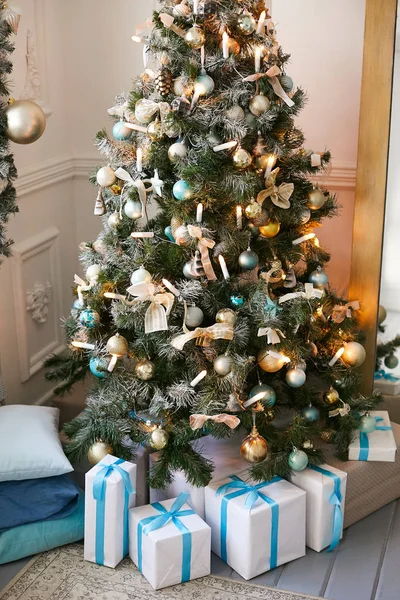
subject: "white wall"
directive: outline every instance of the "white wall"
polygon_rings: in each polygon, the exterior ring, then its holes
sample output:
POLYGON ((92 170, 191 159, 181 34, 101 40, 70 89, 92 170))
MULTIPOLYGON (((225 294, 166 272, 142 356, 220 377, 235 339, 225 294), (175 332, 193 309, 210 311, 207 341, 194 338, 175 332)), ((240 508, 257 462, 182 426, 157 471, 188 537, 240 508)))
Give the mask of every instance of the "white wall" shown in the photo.
MULTIPOLYGON (((51 386, 44 382, 42 369, 22 383, 20 365, 36 357, 40 339, 43 347, 60 342, 54 324, 58 316, 70 312, 72 276, 78 267, 78 242, 95 238, 101 222, 93 216, 94 190, 86 181, 86 174, 102 161, 93 145, 94 133, 111 123, 106 111, 112 105, 116 93, 130 90, 132 78, 142 70, 141 48, 130 40, 136 26, 151 14, 153 2, 144 3, 132 0, 17 0, 24 12, 15 58, 15 98, 22 89, 25 77, 24 53, 26 27, 33 29, 37 38, 39 65, 42 74, 44 99, 53 111, 43 138, 31 146, 14 148, 19 171, 20 213, 11 221, 9 232, 19 245, 55 227, 58 231, 58 272, 51 274, 48 248, 40 253, 36 263, 22 261, 20 286, 13 291, 12 271, 18 266, 19 252, 13 261, 6 261, 0 271, 0 352, 4 378, 11 402, 41 402, 51 393, 51 386), (32 324, 24 306, 25 291, 37 280, 43 281, 50 278, 57 291, 52 301, 51 317, 45 325, 32 324), (16 341, 17 330, 20 336, 19 345, 16 341)), ((309 92, 310 101, 298 121, 306 133, 308 147, 318 150, 331 149, 335 165, 328 180, 331 189, 339 192, 339 200, 344 206, 343 217, 328 223, 318 235, 333 255, 330 271, 331 281, 341 289, 348 286, 354 188, 365 0, 337 0, 331 3, 309 0, 273 0, 273 16, 278 28, 279 39, 285 50, 293 55, 289 74, 309 92)))

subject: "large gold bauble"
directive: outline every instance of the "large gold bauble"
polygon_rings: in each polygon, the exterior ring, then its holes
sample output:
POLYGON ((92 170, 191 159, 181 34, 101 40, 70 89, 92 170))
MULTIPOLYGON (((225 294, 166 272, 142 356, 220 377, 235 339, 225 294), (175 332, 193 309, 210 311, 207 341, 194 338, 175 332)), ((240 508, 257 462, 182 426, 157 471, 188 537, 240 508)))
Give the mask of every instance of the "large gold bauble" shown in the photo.
POLYGON ((7 134, 9 139, 16 143, 26 145, 34 142, 40 138, 45 130, 46 126, 46 118, 44 112, 38 104, 29 100, 17 100, 10 104, 6 109, 7 125, 7 134))
POLYGON ((272 238, 276 236, 279 232, 281 227, 280 223, 277 219, 273 218, 271 218, 266 224, 259 227, 260 234, 264 237, 268 238, 272 238))
POLYGON ((236 322, 237 318, 235 311, 229 308, 226 308, 219 310, 216 316, 216 322, 219 323, 223 323, 228 324, 234 326, 236 322))
POLYGON ((256 116, 260 116, 266 112, 270 107, 270 102, 268 98, 261 94, 259 94, 250 99, 249 108, 252 114, 256 116))
POLYGON ((114 451, 112 446, 100 440, 98 440, 90 447, 87 455, 89 463, 92 465, 96 465, 98 463, 109 454, 112 455, 114 451))
POLYGON ((147 134, 150 139, 155 142, 161 141, 163 139, 164 135, 163 128, 161 122, 157 119, 156 119, 149 124, 147 128, 147 134))
POLYGON ((122 357, 124 355, 128 352, 128 343, 126 339, 118 334, 116 334, 108 340, 106 348, 109 353, 118 357, 122 357))
POLYGON ((183 220, 179 217, 172 217, 171 222, 171 229, 173 237, 175 238, 176 232, 179 227, 183 225, 183 220))
POLYGON ((239 169, 243 169, 248 167, 251 165, 252 161, 252 157, 250 153, 246 150, 242 148, 238 148, 233 154, 232 159, 235 167, 239 169))
POLYGON ((386 308, 382 305, 380 305, 379 307, 378 318, 378 322, 380 326, 383 322, 384 322, 387 317, 387 312, 386 308))
POLYGON ((254 219, 260 216, 262 211, 261 206, 256 202, 251 202, 247 207, 246 205, 245 212, 246 216, 250 219, 254 219))
POLYGON ((255 425, 253 427, 249 435, 244 439, 242 443, 240 452, 243 459, 247 462, 252 464, 261 462, 265 460, 267 456, 268 452, 268 445, 266 441, 259 433, 255 425))
POLYGON ((345 346, 345 348, 341 358, 346 363, 351 366, 357 367, 363 364, 365 360, 366 356, 366 352, 363 346, 357 342, 348 342, 345 346))
POLYGON ((154 376, 155 371, 155 367, 154 363, 146 359, 142 359, 136 363, 135 369, 135 373, 137 377, 143 381, 147 381, 151 380, 154 376))
POLYGON ((260 351, 257 358, 259 366, 266 372, 276 372, 280 370, 284 366, 285 362, 284 358, 280 359, 276 357, 269 354, 268 353, 269 350, 277 351, 273 346, 267 346, 266 349, 260 351))
POLYGON ((166 447, 168 443, 169 437, 168 433, 160 427, 158 427, 150 434, 150 444, 153 449, 157 450, 161 450, 166 447))
POLYGON ((327 404, 334 404, 338 402, 340 398, 339 395, 338 391, 332 387, 329 390, 324 393, 324 399, 327 404))
POLYGON ((262 155, 257 157, 256 160, 256 166, 260 169, 264 170, 268 167, 273 168, 276 164, 277 160, 277 156, 273 154, 264 154, 262 155))
MULTIPOLYGON (((233 38, 229 37, 228 40, 228 49, 230 54, 234 54, 237 55, 240 53, 240 48, 241 50, 239 43, 233 38)), ((220 44, 220 47, 222 50, 223 46, 223 39, 220 44)))
POLYGON ((184 38, 186 43, 190 48, 195 49, 199 49, 204 45, 206 38, 204 31, 198 27, 192 26, 186 33, 184 38))
POLYGON ((320 189, 316 188, 315 187, 308 195, 307 206, 312 210, 317 210, 321 208, 325 203, 327 200, 327 196, 320 189))

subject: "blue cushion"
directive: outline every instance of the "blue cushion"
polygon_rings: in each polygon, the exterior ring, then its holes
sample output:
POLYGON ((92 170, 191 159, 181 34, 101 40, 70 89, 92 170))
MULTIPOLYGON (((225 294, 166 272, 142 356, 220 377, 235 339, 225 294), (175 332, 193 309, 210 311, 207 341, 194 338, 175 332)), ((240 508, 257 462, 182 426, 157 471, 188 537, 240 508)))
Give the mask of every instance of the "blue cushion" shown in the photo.
POLYGON ((0 406, 0 481, 35 479, 60 475, 74 470, 64 453, 59 438, 58 428, 59 410, 51 407, 16 405, 0 406))
POLYGON ((0 482, 0 532, 13 527, 46 519, 59 519, 72 513, 76 508, 79 496, 79 488, 72 480, 69 474, 59 476, 21 481, 14 481, 0 482))
POLYGON ((46 520, 19 526, 8 530, 0 534, 0 564, 11 562, 32 555, 84 539, 84 495, 81 491, 79 498, 78 505, 75 511, 67 517, 56 520, 46 520))

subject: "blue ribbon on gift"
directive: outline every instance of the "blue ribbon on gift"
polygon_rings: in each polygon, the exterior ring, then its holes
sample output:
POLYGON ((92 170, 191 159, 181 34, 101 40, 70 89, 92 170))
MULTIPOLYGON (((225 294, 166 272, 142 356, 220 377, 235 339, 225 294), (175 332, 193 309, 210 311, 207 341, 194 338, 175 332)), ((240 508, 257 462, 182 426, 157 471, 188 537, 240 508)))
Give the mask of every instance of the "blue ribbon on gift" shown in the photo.
POLYGON ((277 567, 278 549, 279 506, 276 501, 262 493, 260 490, 267 486, 282 480, 280 477, 274 477, 272 480, 253 485, 240 479, 238 476, 230 476, 231 481, 219 487, 216 493, 218 495, 224 494, 230 490, 235 488, 238 490, 223 496, 221 504, 221 529, 220 534, 221 558, 227 563, 227 529, 228 501, 246 494, 245 507, 251 510, 259 498, 271 506, 271 529, 270 552, 270 569, 277 567))
POLYGON ((395 382, 400 381, 400 378, 394 376, 382 369, 379 370, 374 373, 374 379, 377 380, 384 379, 391 382, 395 382))
POLYGON ((125 491, 124 498, 124 513, 123 536, 123 553, 124 557, 128 553, 129 517, 129 496, 135 492, 130 480, 129 473, 119 466, 126 461, 118 458, 113 464, 107 465, 99 462, 98 466, 102 468, 96 473, 93 484, 93 497, 96 501, 96 521, 95 560, 97 564, 104 565, 104 548, 105 526, 105 513, 106 505, 105 498, 107 478, 114 472, 118 472, 121 476, 124 486, 125 491))
POLYGON ((180 510, 190 495, 186 493, 180 493, 172 505, 171 509, 168 511, 164 506, 157 502, 150 505, 160 513, 144 519, 139 522, 137 531, 138 549, 138 569, 142 572, 143 553, 142 552, 142 536, 161 528, 171 520, 182 534, 182 571, 181 582, 183 583, 190 580, 191 568, 192 535, 189 529, 179 520, 183 517, 195 514, 194 510, 190 509, 184 510, 180 510))
MULTIPOLYGON (((369 445, 368 434, 364 433, 365 432, 360 432, 360 444, 359 461, 367 461, 369 454, 369 445)), ((385 431, 393 429, 391 426, 377 426, 375 430, 380 431, 385 431)), ((376 422, 383 421, 383 417, 375 417, 376 422)))
POLYGON ((334 505, 334 514, 332 532, 332 540, 327 552, 331 552, 338 546, 340 539, 343 526, 343 514, 341 509, 342 495, 340 487, 341 483, 339 476, 332 472, 315 465, 309 464, 309 468, 333 479, 334 483, 334 491, 330 498, 330 504, 334 505))

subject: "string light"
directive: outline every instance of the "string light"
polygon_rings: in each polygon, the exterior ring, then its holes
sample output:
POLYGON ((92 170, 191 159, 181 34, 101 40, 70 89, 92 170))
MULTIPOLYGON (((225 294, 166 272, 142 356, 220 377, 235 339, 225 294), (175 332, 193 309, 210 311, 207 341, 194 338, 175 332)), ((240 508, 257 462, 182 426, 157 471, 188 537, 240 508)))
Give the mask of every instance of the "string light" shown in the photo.
POLYGON ((140 147, 137 148, 136 157, 136 168, 138 172, 142 172, 143 168, 143 149, 140 147))
POLYGON ((207 376, 207 372, 206 370, 202 370, 191 382, 189 386, 194 387, 207 376))
POLYGON ((93 350, 95 349, 95 345, 89 343, 77 341, 72 341, 71 344, 73 347, 81 349, 86 349, 93 350))
POLYGON ((130 236, 130 237, 138 239, 150 238, 154 238, 155 235, 154 232, 132 232, 130 236))
POLYGON ((163 285, 173 293, 176 297, 180 297, 180 291, 170 282, 167 279, 163 278, 162 281, 163 285))
POLYGON ((265 22, 266 16, 266 12, 267 11, 263 10, 260 15, 256 31, 257 34, 261 34, 264 33, 265 22))
POLYGON ((224 32, 222 36, 222 41, 223 57, 224 59, 228 59, 229 57, 229 37, 227 33, 228 32, 224 32))
POLYGON ((221 255, 219 255, 219 261, 222 272, 225 280, 228 280, 230 277, 229 272, 226 265, 226 262, 223 256, 221 255))
POLYGON ((231 149, 237 146, 238 142, 233 140, 228 142, 227 142, 213 147, 213 151, 216 152, 218 152, 224 150, 231 149))
POLYGON ((134 124, 133 123, 123 122, 126 127, 139 132, 143 133, 147 133, 147 128, 145 127, 134 124))
POLYGON ((137 35, 133 35, 131 38, 133 42, 145 44, 148 42, 145 39, 137 35))
POLYGON ((261 64, 261 53, 262 51, 260 47, 256 47, 254 54, 255 58, 255 73, 256 73, 260 72, 261 64))
POLYGON ((303 242, 314 239, 316 237, 315 234, 316 233, 310 233, 303 236, 292 241, 292 245, 298 245, 302 243, 303 242))
POLYGON ((339 359, 340 359, 343 354, 345 350, 344 346, 343 348, 342 346, 335 354, 334 356, 329 363, 330 368, 331 367, 334 366, 339 359))
POLYGON ((241 230, 242 228, 242 206, 238 205, 236 208, 236 221, 238 230, 241 230))
POLYGON ((277 160, 277 156, 274 154, 270 154, 268 157, 267 161, 267 165, 265 173, 265 179, 268 179, 272 171, 272 170, 276 164, 277 160))
POLYGON ((202 223, 203 211, 203 204, 201 203, 200 202, 197 206, 196 215, 196 219, 197 223, 202 223))
POLYGON ((291 362, 291 359, 283 354, 282 353, 278 353, 272 350, 270 350, 266 353, 273 357, 277 359, 282 361, 287 364, 291 362))

